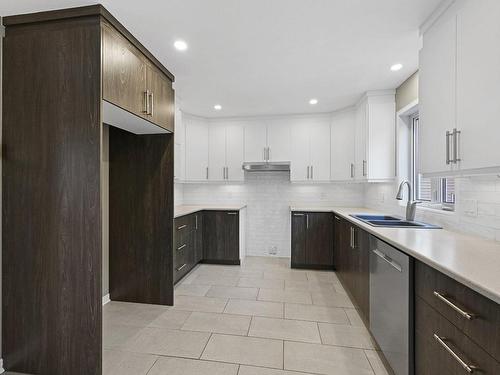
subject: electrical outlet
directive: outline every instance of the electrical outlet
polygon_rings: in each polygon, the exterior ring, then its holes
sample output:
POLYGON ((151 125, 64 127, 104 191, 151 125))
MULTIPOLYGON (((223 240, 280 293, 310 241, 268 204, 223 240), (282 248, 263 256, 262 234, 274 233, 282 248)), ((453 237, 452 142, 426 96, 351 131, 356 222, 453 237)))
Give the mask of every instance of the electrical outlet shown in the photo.
POLYGON ((269 252, 270 255, 277 255, 278 250, 277 247, 278 246, 273 246, 271 247, 270 247, 268 252, 269 252))
POLYGON ((467 216, 473 217, 477 217, 478 213, 478 204, 477 200, 469 199, 468 200, 464 200, 462 204, 463 209, 463 213, 467 216))

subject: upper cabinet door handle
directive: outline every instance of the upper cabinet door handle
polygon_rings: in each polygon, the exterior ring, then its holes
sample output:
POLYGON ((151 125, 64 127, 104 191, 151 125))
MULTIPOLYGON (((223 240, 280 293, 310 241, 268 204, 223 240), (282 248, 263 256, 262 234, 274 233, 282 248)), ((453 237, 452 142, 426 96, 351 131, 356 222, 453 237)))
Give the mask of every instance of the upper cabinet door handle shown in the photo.
POLYGON ((147 90, 143 92, 143 98, 144 102, 143 113, 148 114, 149 110, 149 100, 150 96, 149 94, 149 90, 147 90))
POLYGON ((149 115, 153 116, 154 114, 154 95, 152 91, 150 94, 150 104, 149 115))
POLYGON ((460 131, 455 128, 453 130, 453 151, 454 155, 453 158, 453 162, 456 163, 461 161, 461 159, 459 156, 459 138, 461 134, 461 131, 460 131))
POLYGON ((448 166, 451 162, 452 161, 450 155, 450 136, 453 134, 448 131, 446 131, 446 163, 448 166))

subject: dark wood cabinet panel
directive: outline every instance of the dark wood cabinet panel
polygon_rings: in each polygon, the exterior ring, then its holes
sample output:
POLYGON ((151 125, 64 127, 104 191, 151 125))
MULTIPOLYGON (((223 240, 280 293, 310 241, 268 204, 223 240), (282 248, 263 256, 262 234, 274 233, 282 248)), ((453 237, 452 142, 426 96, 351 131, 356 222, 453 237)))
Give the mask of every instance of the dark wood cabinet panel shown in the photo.
POLYGON ((131 302, 169 305, 173 305, 173 260, 172 247, 174 242, 173 235, 173 134, 137 135, 110 126, 109 140, 110 166, 109 204, 110 218, 109 222, 110 274, 110 296, 112 300, 131 302))
POLYGON ((203 250, 204 257, 203 261, 209 263, 236 264, 240 264, 239 251, 239 213, 232 211, 205 211, 203 219, 203 250))
POLYGON ((495 358, 500 361, 500 305, 482 296, 476 292, 436 270, 420 262, 416 262, 415 273, 415 293, 421 297, 435 309, 441 313, 447 319, 495 358), (463 311, 474 315, 471 319, 467 319, 456 310, 446 303, 444 299, 452 303, 463 311), (439 293, 439 297, 434 293, 439 293))
POLYGON ((155 66, 148 65, 146 72, 147 72, 147 87, 151 93, 151 121, 164 128, 173 132, 174 130, 174 121, 175 105, 174 92, 172 88, 172 82, 161 72, 155 66))
POLYGON ((465 364, 476 366, 479 368, 476 372, 483 374, 500 374, 500 364, 492 357, 470 339, 427 303, 420 297, 416 297, 415 306, 415 375, 450 375, 468 373, 465 369, 449 351, 452 350, 465 364), (442 339, 441 343, 437 340, 436 336, 442 339), (449 349, 445 349, 444 345, 448 345, 449 349))
POLYGON ((101 135, 100 110, 101 84, 100 21, 97 16, 55 22, 22 24, 7 27, 3 45, 3 81, 2 240, 2 352, 5 370, 22 373, 61 375, 101 375, 102 329, 101 325, 102 307, 101 273, 102 267, 102 241, 100 159, 101 135))
POLYGON ((111 26, 104 22, 102 28, 103 48, 102 57, 103 83, 102 90, 104 99, 130 112, 147 118, 145 111, 145 93, 147 89, 146 80, 147 64, 143 55, 117 31, 111 26))
POLYGON ((291 212, 291 263, 292 267, 297 268, 333 269, 334 248, 333 227, 333 216, 331 213, 317 212, 291 212))
POLYGON ((291 221, 291 263, 292 267, 296 267, 302 265, 306 265, 306 257, 307 235, 307 229, 306 222, 307 218, 306 213, 298 212, 292 212, 291 221))
POLYGON ((203 212, 199 212, 195 214, 195 226, 194 237, 195 235, 194 244, 195 262, 196 264, 202 261, 203 259, 203 212))
POLYGON ((307 213, 307 242, 306 263, 317 267, 331 269, 333 266, 333 215, 330 213, 307 213))

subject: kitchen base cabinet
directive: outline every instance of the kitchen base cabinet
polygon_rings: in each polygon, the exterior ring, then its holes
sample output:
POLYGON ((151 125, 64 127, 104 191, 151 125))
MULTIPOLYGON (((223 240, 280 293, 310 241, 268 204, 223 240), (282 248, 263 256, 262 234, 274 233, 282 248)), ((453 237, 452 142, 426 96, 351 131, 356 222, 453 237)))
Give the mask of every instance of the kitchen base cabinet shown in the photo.
POLYGON ((291 223, 292 227, 291 234, 291 264, 292 268, 333 269, 333 214, 320 212, 292 212, 291 223))
POLYGON ((203 262, 210 263, 236 265, 240 265, 239 242, 239 212, 235 211, 205 211, 203 216, 203 262))

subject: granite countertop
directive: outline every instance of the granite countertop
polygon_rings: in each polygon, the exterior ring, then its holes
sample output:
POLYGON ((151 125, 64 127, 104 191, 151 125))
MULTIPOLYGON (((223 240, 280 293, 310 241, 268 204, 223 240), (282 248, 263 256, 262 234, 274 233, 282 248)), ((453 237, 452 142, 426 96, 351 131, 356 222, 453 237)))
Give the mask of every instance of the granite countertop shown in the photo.
POLYGON ((490 299, 500 304, 500 242, 488 240, 443 229, 381 228, 372 226, 350 216, 354 214, 389 214, 361 207, 348 208, 344 207, 315 207, 291 206, 290 211, 333 212, 411 256, 436 269, 490 299))
POLYGON ((205 210, 216 211, 238 211, 246 207, 245 203, 238 205, 180 205, 174 207, 174 218, 176 218, 197 212, 205 210))

